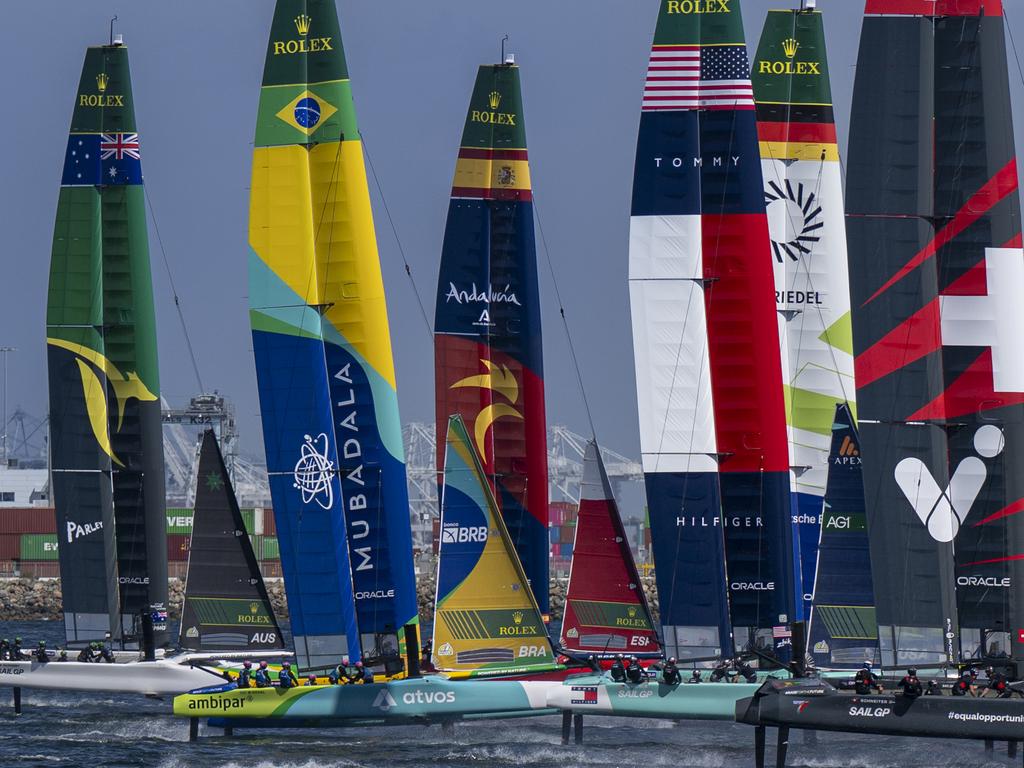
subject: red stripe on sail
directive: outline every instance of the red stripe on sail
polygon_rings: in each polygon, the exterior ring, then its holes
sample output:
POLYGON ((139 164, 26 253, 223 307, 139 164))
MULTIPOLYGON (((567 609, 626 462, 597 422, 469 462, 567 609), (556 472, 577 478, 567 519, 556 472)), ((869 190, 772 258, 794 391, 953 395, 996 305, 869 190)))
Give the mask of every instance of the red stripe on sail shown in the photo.
POLYGON ((837 144, 837 138, 835 124, 758 121, 758 135, 760 141, 806 143, 837 144))
POLYGON ((1020 248, 1024 247, 1024 239, 1021 234, 1018 234, 1002 247, 1009 248, 1020 248))
POLYGON ((505 150, 473 148, 464 147, 460 149, 458 156, 461 159, 507 160, 516 161, 528 161, 528 154, 527 150, 505 150))
POLYGON ((962 564, 958 567, 961 567, 994 564, 1022 560, 1024 560, 1024 553, 1011 556, 986 560, 971 562, 962 564))
POLYGON ((865 14, 874 15, 956 16, 1003 16, 1002 0, 867 0, 865 14))
POLYGON ((891 330, 881 339, 855 358, 855 374, 858 387, 863 387, 933 352, 941 347, 939 303, 937 298, 891 330))
POLYGON ((789 464, 783 388, 771 384, 781 380, 782 372, 774 293, 763 288, 773 284, 767 217, 760 214, 702 215, 702 235, 704 254, 703 276, 707 280, 706 297, 707 329, 717 444, 723 459, 719 468, 722 473, 747 472, 789 472, 789 464))
POLYGON ((943 393, 927 405, 908 417, 909 420, 937 420, 954 418, 966 415, 1015 405, 1024 404, 1024 393, 994 392, 992 349, 986 349, 979 356, 943 393))
POLYGON ((937 253, 939 249, 949 243, 970 226, 991 210, 996 204, 1018 188, 1017 166, 1015 157, 1001 170, 969 199, 948 225, 938 232, 932 241, 909 261, 863 304, 868 304, 937 253))
POLYGON ((974 524, 974 527, 979 527, 995 521, 1001 519, 1017 514, 1024 511, 1024 499, 1018 499, 997 512, 974 524))

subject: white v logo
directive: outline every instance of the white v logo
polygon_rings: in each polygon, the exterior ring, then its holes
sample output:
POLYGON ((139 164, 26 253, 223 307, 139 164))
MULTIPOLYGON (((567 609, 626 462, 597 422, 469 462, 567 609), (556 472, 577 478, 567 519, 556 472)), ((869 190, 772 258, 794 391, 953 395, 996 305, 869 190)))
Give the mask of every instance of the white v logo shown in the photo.
POLYGON ((962 523, 979 495, 987 477, 987 470, 981 459, 972 456, 965 459, 958 465, 945 491, 941 490, 923 461, 917 458, 907 458, 898 463, 895 469, 896 482, 928 530, 933 539, 944 544, 954 540, 962 523))

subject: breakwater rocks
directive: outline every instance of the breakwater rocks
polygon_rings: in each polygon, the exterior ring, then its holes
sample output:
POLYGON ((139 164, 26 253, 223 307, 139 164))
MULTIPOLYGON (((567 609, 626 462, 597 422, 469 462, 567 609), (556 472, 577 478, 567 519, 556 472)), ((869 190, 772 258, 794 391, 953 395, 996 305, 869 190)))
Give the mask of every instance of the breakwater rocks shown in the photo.
MULTIPOLYGON (((59 579, 2 579, 0 583, 0 621, 58 620, 62 618, 61 588, 59 579)), ((422 568, 417 593, 421 622, 432 623, 436 569, 422 568)), ((560 620, 563 614, 568 583, 567 577, 553 577, 550 582, 550 603, 552 620, 560 620)), ((282 579, 266 581, 269 598, 280 621, 284 621, 288 615, 282 579)), ((173 578, 169 583, 169 614, 171 619, 179 619, 184 589, 184 581, 173 578)), ((653 576, 642 576, 641 582, 656 622, 658 614, 658 600, 653 576)))

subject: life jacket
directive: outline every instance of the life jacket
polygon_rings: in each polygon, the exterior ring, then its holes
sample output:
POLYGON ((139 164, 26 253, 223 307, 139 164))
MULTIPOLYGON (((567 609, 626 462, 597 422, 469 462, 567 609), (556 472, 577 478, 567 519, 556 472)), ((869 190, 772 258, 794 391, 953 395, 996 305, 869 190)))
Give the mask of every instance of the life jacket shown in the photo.
POLYGON ((971 683, 963 678, 959 678, 952 688, 952 695, 957 696, 965 696, 969 692, 971 683))

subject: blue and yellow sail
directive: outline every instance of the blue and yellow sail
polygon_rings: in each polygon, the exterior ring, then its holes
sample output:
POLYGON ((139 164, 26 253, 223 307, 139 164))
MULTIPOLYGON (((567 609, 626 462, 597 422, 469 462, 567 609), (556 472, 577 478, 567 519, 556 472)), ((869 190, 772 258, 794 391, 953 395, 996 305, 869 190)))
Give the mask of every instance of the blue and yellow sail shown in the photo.
POLYGON ((404 626, 418 623, 404 459, 388 318, 363 157, 336 8, 333 0, 278 0, 267 52, 253 160, 250 220, 250 309, 269 474, 296 651, 302 667, 337 665, 342 655, 385 661, 400 655, 404 626))
POLYGON ((499 675, 552 669, 555 661, 543 618, 478 456, 461 416, 455 415, 448 420, 442 496, 440 545, 434 627, 432 663, 439 671, 470 676, 499 675))

